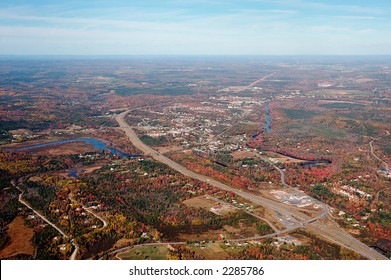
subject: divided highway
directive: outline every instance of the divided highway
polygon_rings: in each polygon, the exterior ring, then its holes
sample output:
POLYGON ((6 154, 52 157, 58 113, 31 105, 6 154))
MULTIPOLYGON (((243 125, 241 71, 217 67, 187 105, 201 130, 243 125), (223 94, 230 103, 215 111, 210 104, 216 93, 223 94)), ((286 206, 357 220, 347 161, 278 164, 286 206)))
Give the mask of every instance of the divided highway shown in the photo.
MULTIPOLYGON (((320 221, 328 216, 329 209, 326 205, 322 203, 323 207, 323 211, 315 218, 311 218, 293 207, 241 190, 229 186, 214 179, 194 172, 177 163, 156 151, 142 142, 131 127, 125 122, 125 116, 132 110, 128 110, 114 116, 119 125, 119 128, 124 131, 126 135, 135 147, 142 151, 145 155, 149 156, 162 163, 167 165, 173 169, 186 176, 209 184, 224 190, 232 192, 256 204, 273 210, 279 213, 291 218, 295 225, 280 232, 274 233, 273 235, 284 233, 299 227, 307 227, 315 232, 340 245, 350 249, 360 254, 369 259, 387 259, 386 257, 354 238, 342 230, 334 223, 328 226, 320 221)), ((282 183, 284 183, 284 175, 281 170, 281 175, 282 183)))

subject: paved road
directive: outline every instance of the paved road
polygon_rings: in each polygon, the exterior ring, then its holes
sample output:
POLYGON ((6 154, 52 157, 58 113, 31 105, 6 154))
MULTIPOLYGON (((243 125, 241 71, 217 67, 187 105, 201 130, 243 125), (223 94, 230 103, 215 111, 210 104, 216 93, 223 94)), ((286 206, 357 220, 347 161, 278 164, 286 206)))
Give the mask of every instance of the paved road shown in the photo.
POLYGON ((219 203, 229 205, 229 206, 238 210, 241 210, 252 216, 256 218, 264 221, 272 228, 275 233, 280 233, 280 229, 279 231, 271 222, 266 219, 255 214, 249 211, 247 211, 236 206, 232 205, 232 204, 225 201, 219 199, 215 197, 210 196, 208 197, 214 200, 219 203))
POLYGON ((383 163, 387 172, 391 172, 390 171, 388 163, 379 158, 374 152, 374 149, 373 144, 374 140, 375 139, 371 140, 369 144, 370 144, 370 148, 372 156, 375 157, 375 158, 383 163))
POLYGON ((107 225, 107 221, 105 220, 94 212, 95 211, 89 210, 91 209, 84 206, 84 205, 77 201, 72 198, 70 198, 72 202, 74 202, 82 206, 83 209, 101 221, 103 225, 102 228, 105 228, 107 225))
MULTIPOLYGON (((189 170, 183 166, 175 162, 146 145, 140 140, 131 127, 130 128, 124 120, 125 116, 130 110, 117 115, 116 114, 116 119, 119 124, 121 129, 123 130, 135 147, 141 150, 145 155, 150 156, 156 160, 167 165, 172 168, 184 175, 190 177, 217 187, 224 190, 235 193, 240 196, 250 201, 263 206, 267 207, 290 217, 291 215, 291 209, 287 211, 286 207, 282 207, 280 203, 234 188, 220 182, 214 179, 194 172, 189 170)), ((309 217, 304 214, 299 214, 302 220, 305 220, 309 217)))
POLYGON ((102 222, 103 224, 102 228, 104 228, 108 225, 107 224, 106 220, 105 220, 101 217, 89 209, 83 206, 83 207, 86 211, 94 216, 102 222))
POLYGON ((335 222, 330 219, 328 219, 327 223, 323 223, 320 221, 316 221, 308 225, 308 228, 335 243, 348 248, 370 259, 380 259, 387 260, 387 258, 381 254, 366 245, 342 230, 337 231, 335 230, 338 226, 335 222), (329 224, 333 224, 330 226, 329 224))
POLYGON ((255 86, 256 85, 262 81, 268 78, 269 77, 270 77, 276 73, 277 72, 274 72, 270 74, 266 76, 265 76, 262 78, 261 78, 247 86, 246 90, 247 89, 248 89, 255 86))
MULTIPOLYGON (((232 192, 254 203, 273 210, 290 218, 294 225, 286 231, 289 231, 298 227, 304 227, 318 220, 326 217, 329 211, 329 209, 326 204, 322 212, 316 218, 310 218, 299 210, 284 204, 228 186, 214 179, 194 172, 177 163, 166 157, 150 147, 144 144, 138 137, 131 127, 125 122, 124 118, 132 110, 128 110, 118 114, 117 114, 115 118, 119 125, 119 126, 125 133, 134 146, 140 150, 146 155, 150 156, 156 160, 171 167, 171 168, 188 177, 202 181, 226 191, 232 192)), ((370 259, 387 259, 387 258, 347 234, 336 225, 329 229, 323 229, 319 227, 310 226, 314 231, 325 236, 334 235, 329 237, 329 239, 355 251, 370 259)), ((284 182, 284 175, 281 170, 282 176, 281 176, 283 184, 284 182)))
MULTIPOLYGON (((41 214, 29 205, 22 197, 24 193, 20 188, 16 186, 15 182, 10 182, 21 192, 19 195, 19 202, 23 204, 28 208, 34 212, 34 213, 48 224, 58 231, 62 236, 69 240, 72 245, 74 249, 69 259, 71 260, 75 260, 78 253, 79 249, 78 245, 75 243, 73 239, 72 239, 53 223, 49 221, 46 217, 41 214)), ((103 228, 107 226, 107 222, 102 218, 89 209, 85 207, 81 204, 79 203, 87 212, 94 216, 98 219, 103 223, 103 228)), ((71 201, 76 202, 75 200, 71 198, 71 201)))
POLYGON ((15 187, 21 192, 19 195, 19 202, 23 204, 28 208, 31 210, 38 216, 48 224, 54 228, 64 237, 68 239, 69 239, 69 236, 67 235, 59 228, 54 224, 48 220, 45 216, 42 215, 28 204, 22 197, 24 193, 19 187, 15 187))
MULTIPOLYGON (((285 182, 285 175, 283 171, 272 162, 265 158, 261 156, 260 158, 265 162, 273 166, 280 174, 280 180, 283 186, 287 187, 288 188, 296 190, 297 189, 289 185, 285 182)), ((322 205, 324 205, 323 203, 319 201, 322 205)))
POLYGON ((72 239, 72 244, 74 247, 75 248, 70 258, 70 260, 75 260, 78 253, 79 248, 77 244, 73 242, 73 241, 72 239))
POLYGON ((19 195, 19 202, 26 206, 28 208, 32 211, 43 220, 48 224, 54 228, 64 237, 70 241, 74 248, 74 250, 72 254, 71 255, 70 260, 75 260, 78 251, 78 247, 77 245, 72 238, 72 241, 68 235, 67 235, 59 228, 54 224, 48 220, 45 216, 42 215, 28 204, 22 197, 24 193, 18 186, 16 186, 15 182, 12 182, 13 185, 21 192, 19 195))
MULTIPOLYGON (((370 248, 366 245, 339 228, 339 225, 337 224, 331 219, 325 215, 324 216, 332 226, 327 226, 327 221, 325 220, 323 222, 318 219, 319 216, 313 219, 306 221, 307 228, 309 228, 313 231, 321 235, 327 239, 342 246, 347 247, 369 258, 382 259, 388 259, 384 257, 384 256, 370 248), (373 251, 368 253, 368 250, 373 251)), ((281 182, 284 186, 294 190, 297 189, 285 183, 285 176, 284 172, 273 163, 265 158, 261 157, 264 161, 272 165, 275 169, 279 171, 280 175, 281 182)), ((324 203, 318 200, 316 200, 318 204, 321 204, 324 208, 323 214, 325 210, 329 211, 329 207, 324 203)))

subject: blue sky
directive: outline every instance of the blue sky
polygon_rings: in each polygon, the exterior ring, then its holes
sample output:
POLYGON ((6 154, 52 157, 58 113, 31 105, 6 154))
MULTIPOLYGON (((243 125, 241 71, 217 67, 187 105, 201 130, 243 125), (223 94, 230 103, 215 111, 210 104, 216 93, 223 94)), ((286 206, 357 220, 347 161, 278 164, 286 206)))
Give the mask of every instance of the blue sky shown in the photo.
POLYGON ((289 0, 189 0, 99 1, 85 0, 81 1, 15 0, 0 0, 0 54, 33 55, 136 55, 144 54, 195 55, 203 54, 236 55, 304 55, 325 54, 372 55, 391 54, 391 1, 387 0, 331 0, 327 1, 289 0))

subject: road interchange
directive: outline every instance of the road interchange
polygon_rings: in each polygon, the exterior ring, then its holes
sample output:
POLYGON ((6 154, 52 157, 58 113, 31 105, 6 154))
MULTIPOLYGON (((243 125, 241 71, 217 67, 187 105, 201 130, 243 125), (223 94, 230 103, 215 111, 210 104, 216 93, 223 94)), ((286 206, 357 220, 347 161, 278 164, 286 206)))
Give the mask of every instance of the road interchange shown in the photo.
MULTIPOLYGON (((356 252, 369 259, 387 259, 386 257, 356 239, 344 231, 334 222, 332 222, 328 214, 330 209, 326 204, 319 202, 324 208, 318 216, 311 218, 293 207, 264 197, 231 187, 207 176, 196 173, 175 162, 142 142, 132 128, 125 122, 125 116, 133 110, 131 109, 115 115, 115 119, 119 125, 119 127, 126 135, 132 144, 146 155, 151 157, 157 161, 164 164, 177 171, 185 176, 207 183, 226 191, 232 192, 239 196, 244 198, 253 203, 272 210, 276 212, 291 218, 295 225, 282 231, 271 234, 271 236, 282 234, 301 227, 305 227, 331 241, 356 252), (325 221, 329 221, 329 225, 325 225, 325 221)), ((281 183, 286 187, 291 187, 285 183, 284 174, 279 168, 281 176, 281 183)))

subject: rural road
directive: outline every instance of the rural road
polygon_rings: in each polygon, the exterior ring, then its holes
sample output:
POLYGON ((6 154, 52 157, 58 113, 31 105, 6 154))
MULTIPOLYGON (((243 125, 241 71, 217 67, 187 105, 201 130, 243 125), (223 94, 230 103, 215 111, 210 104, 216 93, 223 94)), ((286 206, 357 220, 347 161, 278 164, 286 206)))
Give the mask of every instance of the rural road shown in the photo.
MULTIPOLYGON (((73 239, 72 239, 53 223, 49 221, 46 217, 41 214, 29 205, 27 201, 26 201, 22 198, 24 193, 16 184, 13 180, 12 185, 16 187, 20 192, 18 199, 20 203, 24 205, 29 209, 34 212, 34 213, 48 224, 58 231, 63 237, 70 241, 70 242, 74 248, 74 249, 69 259, 70 260, 75 260, 78 253, 79 249, 78 245, 75 243, 73 239)), ((92 215, 98 219, 103 223, 103 228, 107 226, 107 222, 102 218, 98 215, 96 214, 92 211, 85 207, 81 204, 84 210, 85 210, 92 215)), ((71 198, 71 201, 74 202, 78 203, 78 202, 71 198)))
POLYGON ((12 182, 13 185, 21 192, 18 199, 20 203, 21 203, 31 210, 32 211, 39 217, 43 220, 48 224, 58 231, 62 236, 69 240, 74 248, 74 250, 72 254, 71 255, 70 260, 75 260, 78 251, 78 247, 74 240, 70 240, 70 237, 67 235, 59 228, 54 224, 48 220, 45 216, 42 215, 37 211, 30 206, 22 197, 24 193, 18 186, 16 186, 15 182, 12 182))
MULTIPOLYGON (((124 131, 126 135, 135 147, 142 151, 145 155, 150 156, 157 161, 167 165, 173 169, 186 176, 212 185, 226 191, 232 192, 254 203, 273 210, 290 218, 295 222, 295 226, 287 229, 289 231, 295 228, 302 227, 309 225, 312 230, 329 239, 334 242, 359 253, 369 259, 387 259, 386 257, 370 248, 345 232, 335 224, 333 227, 329 227, 323 228, 319 226, 323 223, 319 220, 326 217, 329 211, 328 207, 325 205, 320 215, 314 218, 310 218, 298 210, 300 209, 295 210, 287 205, 241 190, 229 186, 214 179, 194 172, 177 163, 156 151, 142 142, 131 127, 125 122, 125 116, 133 110, 130 109, 116 115, 115 118, 119 125, 119 128, 124 131)), ((284 184, 284 178, 281 170, 282 175, 281 177, 284 184)))
POLYGON ((379 158, 374 152, 374 148, 373 145, 374 139, 372 139, 369 144, 370 146, 371 153, 373 157, 374 157, 378 160, 383 163, 387 172, 391 172, 390 171, 388 163, 379 158))
POLYGON ((94 212, 88 208, 84 206, 84 205, 77 201, 72 198, 70 198, 72 202, 74 202, 78 204, 80 204, 83 209, 84 210, 92 215, 102 222, 103 226, 101 227, 104 228, 107 226, 107 221, 105 220, 94 212))

